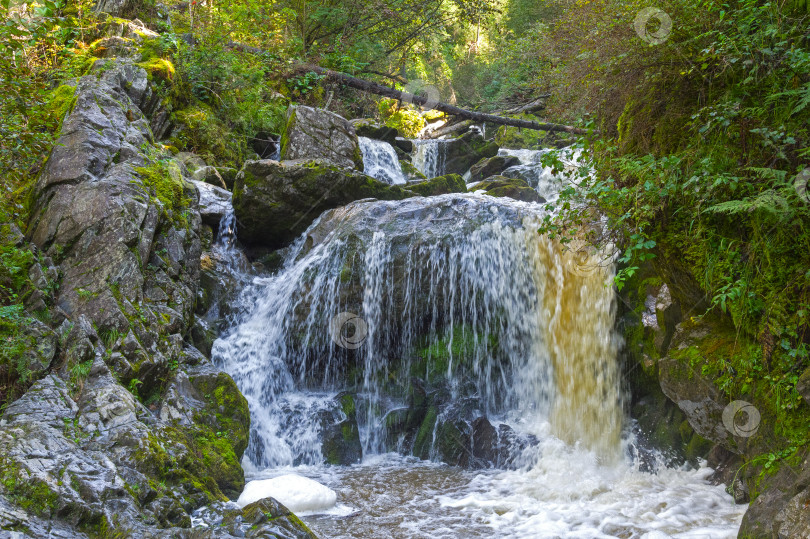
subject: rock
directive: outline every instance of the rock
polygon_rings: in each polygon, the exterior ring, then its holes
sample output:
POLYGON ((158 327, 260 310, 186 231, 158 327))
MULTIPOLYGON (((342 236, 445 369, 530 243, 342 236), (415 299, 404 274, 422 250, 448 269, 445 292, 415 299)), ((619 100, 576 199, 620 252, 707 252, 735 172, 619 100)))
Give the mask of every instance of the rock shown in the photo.
POLYGON ((429 180, 408 183, 405 188, 422 196, 432 196, 450 193, 463 193, 467 192, 466 184, 461 176, 457 174, 447 174, 447 175, 436 177, 429 180))
POLYGON ((503 156, 497 155, 493 157, 483 159, 470 168, 470 176, 468 180, 469 183, 480 181, 493 176, 499 175, 508 168, 522 164, 520 159, 513 156, 503 156))
POLYGON ((324 159, 342 167, 363 170, 363 162, 358 140, 354 128, 346 119, 329 111, 303 106, 289 107, 285 130, 282 136, 280 156, 282 160, 315 159, 324 159))
POLYGON ((238 173, 238 169, 227 167, 218 167, 217 170, 224 182, 228 190, 232 190, 238 173))
POLYGON ((470 130, 460 137, 450 140, 446 143, 443 173, 448 174, 453 173, 463 175, 469 170, 471 166, 485 158, 490 158, 496 156, 498 152, 498 145, 490 141, 486 141, 482 135, 476 131, 470 130))
POLYGON ((240 510, 226 513, 220 525, 234 537, 261 538, 317 539, 316 535, 296 516, 282 504, 273 498, 265 498, 244 507, 240 510))
POLYGON ((417 182, 422 181, 428 178, 420 171, 410 162, 402 159, 400 159, 400 166, 402 171, 406 178, 406 182, 417 182))
POLYGON ((24 338, 28 341, 28 345, 23 355, 23 359, 28 380, 36 380, 42 377, 48 370, 56 355, 58 348, 58 336, 52 329, 37 319, 30 319, 30 321, 23 329, 24 338))
POLYGON ((218 226, 223 216, 227 214, 231 209, 231 193, 224 189, 201 181, 192 181, 199 193, 199 200, 198 207, 203 223, 207 224, 213 227, 218 226))
POLYGON ((77 530, 127 529, 134 536, 150 537, 163 534, 157 529, 190 526, 190 510, 225 498, 225 493, 237 495, 244 483, 240 460, 246 446, 249 423, 247 404, 228 375, 217 370, 200 352, 182 345, 192 323, 201 255, 198 189, 185 177, 185 165, 167 156, 156 164, 146 152, 152 142, 148 114, 157 112, 160 98, 150 87, 145 71, 127 61, 98 61, 92 73, 76 83, 76 105, 66 118, 56 144, 35 185, 28 236, 39 250, 41 263, 30 274, 39 282, 58 280, 54 322, 61 324, 54 333, 46 324, 32 323, 28 329, 39 346, 31 348, 31 365, 44 375, 22 397, 8 405, 0 418, 0 519, 19 519, 4 509, 8 501, 22 509, 36 531, 39 518, 54 521, 49 530, 68 530, 68 536, 83 536, 77 530))
POLYGON ((215 167, 209 166, 205 166, 197 169, 192 175, 192 179, 199 182, 204 182, 211 185, 225 190, 227 187, 225 182, 215 167))
POLYGON ((413 151, 414 145, 411 140, 399 137, 396 137, 393 144, 396 148, 400 150, 409 154, 413 151))
POLYGON ((677 404, 697 433, 735 454, 753 455, 769 447, 768 438, 773 426, 760 423, 760 413, 755 404, 745 402, 743 406, 751 406, 751 415, 743 408, 735 408, 717 387, 712 379, 703 375, 700 368, 704 356, 710 353, 719 358, 739 347, 734 328, 728 328, 716 321, 704 319, 697 322, 685 321, 678 325, 667 355, 658 361, 659 383, 666 396, 677 404))
POLYGON ((342 168, 324 161, 281 161, 247 161, 239 174, 235 185, 233 202, 236 216, 239 221, 238 236, 245 244, 262 245, 272 248, 282 247, 297 237, 325 210, 342 206, 356 200, 367 198, 376 198, 386 200, 401 200, 415 195, 397 186, 389 185, 355 171, 342 168))
POLYGON ((345 393, 336 397, 334 407, 321 413, 321 425, 322 451, 326 463, 336 465, 350 465, 362 461, 362 447, 360 441, 354 399, 352 395, 345 393))
POLYGON ((810 512, 807 508, 810 503, 810 463, 806 449, 794 466, 784 462, 774 474, 764 474, 758 487, 760 494, 750 505, 743 518, 739 532, 739 537, 772 537, 787 538, 810 537, 810 512))
POLYGON ((397 129, 378 124, 373 119, 355 119, 350 121, 355 130, 357 136, 360 136, 383 141, 392 145, 396 145, 396 140, 399 135, 397 129))
POLYGON ((546 201, 523 180, 503 177, 504 176, 495 176, 471 186, 472 190, 484 190, 488 195, 498 197, 507 197, 526 202, 536 202, 541 203, 546 201))

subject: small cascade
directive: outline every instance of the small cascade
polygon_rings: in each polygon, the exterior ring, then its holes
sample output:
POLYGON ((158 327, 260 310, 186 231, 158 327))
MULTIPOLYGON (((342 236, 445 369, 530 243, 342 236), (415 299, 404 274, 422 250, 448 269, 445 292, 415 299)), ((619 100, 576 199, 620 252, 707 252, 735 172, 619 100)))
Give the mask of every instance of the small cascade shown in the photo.
MULTIPOLYGON (((551 167, 546 166, 541 162, 544 156, 554 150, 544 149, 540 150, 510 149, 501 148, 498 155, 518 157, 520 164, 506 169, 500 174, 507 177, 524 179, 532 187, 547 201, 552 202, 556 200, 562 187, 562 180, 560 175, 555 175, 551 167)), ((563 149, 560 156, 567 173, 579 166, 581 150, 577 149, 563 149)))
POLYGON ((402 171, 398 156, 395 149, 391 145, 386 142, 365 137, 359 137, 359 142, 364 164, 364 173, 388 184, 402 184, 406 183, 406 178, 402 171))
POLYGON ((428 179, 443 175, 445 168, 447 141, 439 140, 425 140, 413 139, 414 148, 412 156, 412 162, 417 169, 425 175, 428 179))

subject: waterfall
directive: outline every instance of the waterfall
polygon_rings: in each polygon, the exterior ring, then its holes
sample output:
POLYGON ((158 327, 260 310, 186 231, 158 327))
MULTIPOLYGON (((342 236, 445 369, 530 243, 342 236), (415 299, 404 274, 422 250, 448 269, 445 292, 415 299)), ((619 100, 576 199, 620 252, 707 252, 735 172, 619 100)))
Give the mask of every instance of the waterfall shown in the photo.
POLYGON ((446 153, 448 141, 440 140, 421 140, 417 139, 413 140, 414 148, 412 159, 413 165, 429 179, 443 175, 445 168, 446 153))
POLYGON ((389 144, 383 141, 370 139, 366 137, 358 137, 364 165, 364 173, 389 184, 402 184, 406 183, 406 178, 401 169, 401 166, 395 149, 389 144))
POLYGON ((607 273, 583 273, 574 259, 558 243, 536 235, 541 212, 535 205, 478 195, 446 195, 395 202, 361 201, 325 213, 297 242, 277 276, 256 280, 241 296, 245 315, 229 333, 215 343, 214 356, 230 372, 250 403, 253 421, 249 458, 256 467, 321 462, 318 417, 337 393, 357 385, 360 432, 365 455, 386 452, 385 414, 403 407, 416 370, 423 369, 427 377, 446 378, 451 401, 471 400, 471 406, 486 416, 512 418, 526 424, 552 422, 556 433, 567 441, 581 443, 612 458, 617 454, 621 420, 613 331, 612 288, 604 285, 607 273), (356 313, 364 324, 365 338, 356 350, 346 350, 329 332, 333 318, 344 312, 356 313))

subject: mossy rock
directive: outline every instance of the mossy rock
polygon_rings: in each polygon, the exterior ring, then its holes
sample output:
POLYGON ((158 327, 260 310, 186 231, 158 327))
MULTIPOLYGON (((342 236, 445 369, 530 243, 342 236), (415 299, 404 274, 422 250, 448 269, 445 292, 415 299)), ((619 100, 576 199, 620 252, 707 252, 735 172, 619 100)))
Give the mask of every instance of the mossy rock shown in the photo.
POLYGON ((321 414, 322 444, 322 453, 327 464, 340 465, 348 465, 358 463, 362 458, 362 449, 356 415, 356 408, 353 395, 344 393, 335 397, 335 405, 332 409, 321 414))
POLYGON ((396 128, 379 124, 375 121, 371 119, 356 119, 350 121, 355 130, 357 136, 384 141, 394 146, 396 139, 400 134, 396 128))
POLYGON ((546 201, 535 190, 531 188, 525 180, 516 178, 509 178, 502 176, 494 176, 475 185, 473 190, 484 190, 488 195, 496 197, 507 197, 526 202, 534 202, 541 203, 546 201))
POLYGON ((496 155, 496 156, 482 159, 470 168, 470 175, 469 182, 475 182, 480 181, 493 176, 499 175, 506 169, 520 164, 521 162, 519 158, 512 156, 508 156, 496 155))
POLYGON ((417 183, 410 183, 406 186, 408 190, 416 193, 422 196, 433 196, 451 193, 463 193, 467 192, 466 184, 461 176, 457 174, 448 174, 446 175, 437 177, 417 183))
POLYGON ((250 246, 263 246, 273 249, 284 247, 306 230, 313 220, 326 210, 343 206, 353 201, 368 198, 384 200, 400 200, 417 195, 396 185, 390 185, 351 169, 342 168, 327 161, 265 161, 247 161, 237 177, 234 189, 233 202, 235 212, 240 224, 238 231, 240 240, 250 246))
POLYGON ((233 535, 250 538, 257 538, 274 537, 290 539, 317 539, 316 535, 294 514, 286 507, 274 498, 268 497, 248 505, 239 510, 226 513, 220 526, 233 535))

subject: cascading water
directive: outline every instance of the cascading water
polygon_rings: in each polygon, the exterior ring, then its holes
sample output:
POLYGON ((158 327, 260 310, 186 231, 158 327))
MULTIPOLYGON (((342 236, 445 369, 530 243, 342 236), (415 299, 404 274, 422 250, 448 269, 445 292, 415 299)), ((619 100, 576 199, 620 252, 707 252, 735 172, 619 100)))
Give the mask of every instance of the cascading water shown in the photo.
MULTIPOLYGON (((243 462, 249 475, 260 479, 294 471, 330 485, 356 513, 352 519, 319 518, 308 523, 327 537, 560 537, 652 537, 656 533, 733 538, 742 512, 722 489, 706 483, 707 470, 642 472, 628 454, 629 436, 622 437, 622 419, 611 268, 601 266, 597 255, 583 260, 536 231, 545 207, 478 194, 463 194, 395 201, 359 201, 325 213, 288 249, 284 265, 275 275, 254 279, 240 295, 237 323, 214 344, 213 357, 233 376, 252 408, 251 441, 243 462), (517 469, 468 471, 386 453, 392 451, 436 459, 446 457, 445 441, 485 418, 514 435, 517 469), (359 467, 324 467, 324 438, 327 425, 346 420, 346 414, 334 405, 352 394, 364 459, 359 467), (404 431, 420 399, 431 400, 416 431, 404 431)), ((534 153, 528 166, 541 169, 534 153)))
POLYGON ((429 179, 443 175, 446 159, 447 141, 439 140, 422 140, 418 139, 413 141, 414 149, 412 156, 412 162, 415 167, 429 179))
POLYGON ((366 137, 359 137, 359 142, 364 164, 364 173, 389 184, 402 184, 406 183, 406 178, 402 171, 398 156, 395 149, 388 142, 370 139, 366 137))

